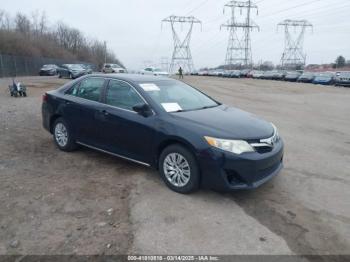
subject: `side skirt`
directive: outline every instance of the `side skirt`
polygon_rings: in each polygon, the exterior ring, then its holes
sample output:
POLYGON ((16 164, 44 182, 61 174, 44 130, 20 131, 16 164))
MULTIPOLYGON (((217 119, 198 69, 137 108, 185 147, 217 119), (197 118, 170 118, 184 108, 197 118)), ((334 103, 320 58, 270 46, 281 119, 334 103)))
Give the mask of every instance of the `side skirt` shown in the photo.
POLYGON ((150 167, 150 164, 145 163, 137 160, 133 159, 117 154, 92 146, 78 141, 76 141, 76 143, 89 148, 105 153, 121 158, 126 160, 140 164, 146 166, 150 167))

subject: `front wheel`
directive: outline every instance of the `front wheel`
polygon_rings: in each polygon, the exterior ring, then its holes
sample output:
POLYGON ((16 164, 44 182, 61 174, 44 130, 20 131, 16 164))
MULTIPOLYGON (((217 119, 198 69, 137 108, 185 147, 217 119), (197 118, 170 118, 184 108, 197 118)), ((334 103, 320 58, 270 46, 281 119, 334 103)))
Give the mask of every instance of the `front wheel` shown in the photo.
POLYGON ((77 145, 74 138, 70 128, 66 121, 62 118, 58 118, 55 122, 53 126, 53 132, 54 140, 59 149, 63 151, 68 151, 66 152, 72 151, 76 149, 77 145))
POLYGON ((160 156, 159 161, 159 172, 163 179, 166 185, 172 190, 179 193, 186 194, 191 193, 195 191, 199 188, 200 174, 198 166, 196 160, 194 156, 189 150, 182 146, 177 144, 175 145, 171 145, 164 149, 160 156))

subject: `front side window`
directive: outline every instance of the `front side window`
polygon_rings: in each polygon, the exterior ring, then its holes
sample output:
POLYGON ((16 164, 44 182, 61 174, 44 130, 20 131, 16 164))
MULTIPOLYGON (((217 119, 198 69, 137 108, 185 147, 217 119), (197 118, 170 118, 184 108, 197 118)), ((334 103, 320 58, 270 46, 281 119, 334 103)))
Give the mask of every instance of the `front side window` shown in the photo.
POLYGON ((116 80, 111 80, 109 83, 106 96, 106 104, 117 107, 129 110, 133 110, 133 107, 136 105, 144 102, 137 92, 128 84, 124 82, 116 80))
POLYGON ((79 89, 75 92, 75 96, 94 101, 99 101, 101 91, 103 87, 105 79, 101 78, 88 78, 83 80, 80 83, 79 89))

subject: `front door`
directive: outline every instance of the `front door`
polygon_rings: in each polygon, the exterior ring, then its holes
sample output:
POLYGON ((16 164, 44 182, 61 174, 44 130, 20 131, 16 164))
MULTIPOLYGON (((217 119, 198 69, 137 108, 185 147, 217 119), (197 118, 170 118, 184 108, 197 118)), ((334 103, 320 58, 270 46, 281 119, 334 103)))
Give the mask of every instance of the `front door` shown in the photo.
POLYGON ((131 85, 123 81, 117 80, 110 80, 106 89, 105 100, 105 108, 102 113, 99 123, 99 127, 103 133, 103 149, 132 159, 147 163, 150 163, 152 159, 151 152, 151 148, 154 131, 154 125, 155 117, 153 116, 145 117, 138 114, 131 108, 137 104, 146 103, 131 85))

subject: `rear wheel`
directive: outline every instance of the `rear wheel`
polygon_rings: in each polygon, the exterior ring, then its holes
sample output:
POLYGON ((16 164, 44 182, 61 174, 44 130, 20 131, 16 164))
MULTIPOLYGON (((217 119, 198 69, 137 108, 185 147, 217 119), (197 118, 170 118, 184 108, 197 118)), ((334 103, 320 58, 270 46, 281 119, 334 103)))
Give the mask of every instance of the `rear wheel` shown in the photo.
POLYGON ((159 161, 159 171, 166 185, 172 190, 179 193, 186 194, 191 193, 195 191, 199 188, 200 174, 198 166, 196 160, 194 156, 189 150, 184 147, 180 145, 174 144, 176 145, 171 145, 164 149, 160 156, 159 161))
POLYGON ((58 118, 55 122, 53 126, 53 132, 54 140, 59 149, 67 152, 75 150, 77 147, 77 145, 74 138, 70 128, 66 121, 62 118, 58 118))

